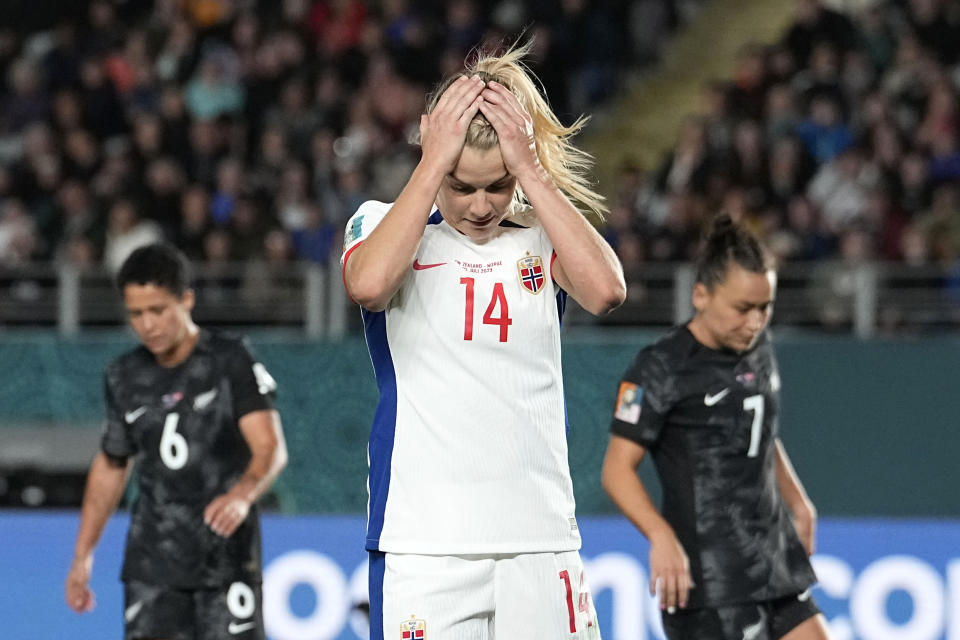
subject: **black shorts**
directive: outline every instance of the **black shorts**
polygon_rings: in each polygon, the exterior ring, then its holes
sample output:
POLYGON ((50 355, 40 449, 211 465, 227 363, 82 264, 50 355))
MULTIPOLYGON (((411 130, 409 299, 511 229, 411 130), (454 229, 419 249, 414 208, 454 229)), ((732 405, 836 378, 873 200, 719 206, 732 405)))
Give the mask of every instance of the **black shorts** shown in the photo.
POLYGON ((172 640, 265 640, 262 610, 262 585, 236 582, 221 588, 181 589, 132 581, 124 584, 124 615, 126 640, 162 638, 172 640))
POLYGON ((800 594, 763 602, 722 607, 687 610, 678 609, 672 614, 664 611, 662 615, 663 626, 668 640, 776 640, 784 636, 803 622, 819 614, 819 609, 807 590, 800 594))

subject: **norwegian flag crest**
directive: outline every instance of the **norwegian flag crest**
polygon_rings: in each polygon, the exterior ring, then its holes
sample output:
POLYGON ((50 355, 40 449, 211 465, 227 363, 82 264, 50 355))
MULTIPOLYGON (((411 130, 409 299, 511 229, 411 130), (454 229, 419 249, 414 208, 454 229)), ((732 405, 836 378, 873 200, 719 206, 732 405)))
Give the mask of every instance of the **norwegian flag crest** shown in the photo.
POLYGON ((426 640, 426 624, 424 620, 420 619, 412 619, 403 622, 401 625, 401 640, 426 640))
POLYGON ((545 282, 545 277, 542 260, 540 256, 527 256, 518 260, 518 274, 521 283, 524 288, 533 294, 537 294, 544 288, 545 282))

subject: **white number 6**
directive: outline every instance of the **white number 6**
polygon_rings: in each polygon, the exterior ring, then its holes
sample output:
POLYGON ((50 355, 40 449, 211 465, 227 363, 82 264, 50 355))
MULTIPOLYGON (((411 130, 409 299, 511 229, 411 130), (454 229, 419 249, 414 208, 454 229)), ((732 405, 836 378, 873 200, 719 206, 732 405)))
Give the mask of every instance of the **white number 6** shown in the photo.
POLYGON ((176 430, 179 420, 179 413, 169 413, 166 418, 159 446, 161 460, 166 466, 173 470, 179 470, 186 464, 188 457, 188 448, 186 439, 180 434, 176 430))

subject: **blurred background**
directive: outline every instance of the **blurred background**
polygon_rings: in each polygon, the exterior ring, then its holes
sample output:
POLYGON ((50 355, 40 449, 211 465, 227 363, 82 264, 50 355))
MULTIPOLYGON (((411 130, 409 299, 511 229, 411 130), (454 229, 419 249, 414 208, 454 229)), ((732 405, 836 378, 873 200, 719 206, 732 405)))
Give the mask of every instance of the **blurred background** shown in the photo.
POLYGON ((479 47, 496 48, 521 36, 535 40, 531 65, 560 119, 593 118, 577 143, 596 156, 596 188, 608 198, 611 214, 596 224, 623 261, 630 295, 622 308, 599 320, 570 303, 564 322, 564 353, 572 467, 587 566, 605 638, 661 638, 655 605, 645 593, 646 544, 619 516, 600 488, 599 473, 617 380, 639 348, 691 314, 692 259, 706 220, 721 209, 755 229, 780 260, 780 285, 773 323, 784 383, 782 437, 821 516, 818 599, 837 639, 960 640, 960 517, 956 377, 960 343, 960 1, 951 0, 188 0, 1 0, 0 9, 0 510, 0 615, 7 639, 120 637, 122 622, 118 570, 126 520, 122 510, 106 530, 94 576, 101 606, 78 618, 61 601, 87 466, 98 447, 104 365, 134 343, 110 278, 135 247, 161 238, 175 242, 196 263, 199 323, 242 331, 279 384, 278 399, 292 460, 265 504, 266 626, 272 640, 366 637, 363 535, 367 437, 377 395, 357 309, 345 297, 338 268, 344 223, 363 200, 393 201, 419 158, 412 140, 429 89, 479 47))

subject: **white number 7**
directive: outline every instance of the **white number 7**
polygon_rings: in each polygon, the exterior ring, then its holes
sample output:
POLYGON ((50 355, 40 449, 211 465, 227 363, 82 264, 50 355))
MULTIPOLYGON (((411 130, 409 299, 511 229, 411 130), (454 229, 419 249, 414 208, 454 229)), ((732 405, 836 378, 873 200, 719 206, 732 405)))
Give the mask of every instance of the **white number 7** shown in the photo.
POLYGON ((749 448, 747 454, 748 457, 757 457, 759 450, 760 440, 764 411, 764 395, 758 394, 744 398, 743 405, 744 410, 754 412, 751 428, 751 435, 749 448))

